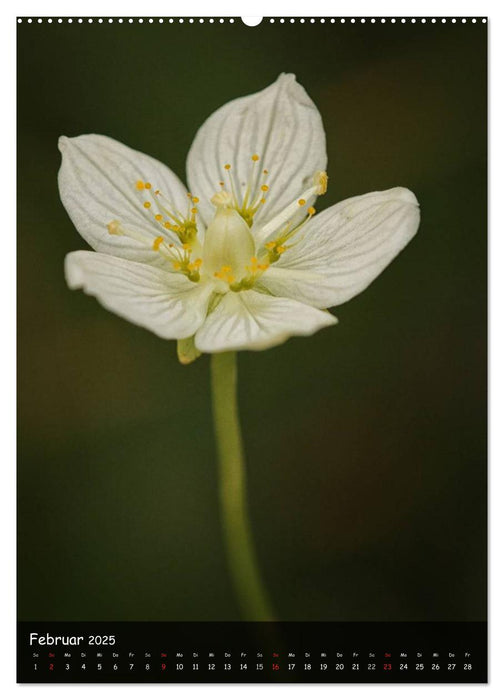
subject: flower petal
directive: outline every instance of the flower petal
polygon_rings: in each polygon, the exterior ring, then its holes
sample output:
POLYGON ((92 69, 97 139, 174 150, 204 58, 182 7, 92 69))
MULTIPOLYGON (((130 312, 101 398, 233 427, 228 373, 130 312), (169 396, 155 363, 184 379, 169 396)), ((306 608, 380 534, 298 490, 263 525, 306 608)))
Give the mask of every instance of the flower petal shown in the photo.
POLYGON ((185 338, 194 334, 203 322, 206 315, 209 298, 212 293, 212 285, 193 284, 184 275, 171 273, 140 263, 128 261, 115 257, 89 251, 76 251, 67 255, 65 261, 65 273, 67 282, 71 289, 82 288, 88 294, 95 296, 105 308, 133 323, 146 328, 162 338, 169 339, 185 338))
POLYGON ((324 327, 333 325, 337 322, 336 318, 327 312, 318 310, 294 300, 274 297, 250 290, 238 293, 227 293, 216 308, 210 313, 203 325, 196 334, 195 341, 196 347, 203 352, 209 353, 241 349, 262 350, 282 343, 291 336, 309 336, 324 327))
POLYGON ((420 218, 418 203, 413 193, 404 188, 395 188, 382 192, 374 192, 345 200, 317 215, 308 222, 290 248, 261 277, 261 286, 274 295, 289 297, 320 308, 325 308, 344 303, 366 288, 400 252, 417 232, 420 218))
POLYGON ((174 173, 167 167, 153 158, 132 149, 110 138, 100 135, 84 135, 74 138, 60 137, 59 146, 62 153, 62 163, 58 178, 61 199, 74 225, 85 240, 97 251, 141 262, 164 266, 164 258, 145 245, 126 236, 113 236, 108 233, 107 224, 117 219, 124 229, 144 234, 150 240, 169 233, 153 218, 159 211, 152 195, 155 189, 159 189, 166 199, 185 214, 188 207, 187 190, 174 173), (139 180, 152 183, 151 190, 138 191, 135 185, 139 180), (152 206, 148 209, 144 208, 143 201, 152 201, 152 206))
POLYGON ((202 215, 208 225, 215 211, 210 204, 210 198, 219 188, 219 181, 226 181, 224 165, 231 164, 235 183, 243 191, 250 175, 252 163, 251 157, 256 154, 260 156, 259 165, 269 171, 268 179, 269 191, 264 205, 260 207, 254 219, 254 226, 271 218, 297 198, 310 182, 315 172, 326 168, 327 160, 324 131, 320 114, 302 86, 298 84, 293 74, 281 74, 276 82, 260 92, 233 100, 219 109, 207 119, 197 133, 189 153, 187 163, 188 180, 193 193, 200 197, 202 215))

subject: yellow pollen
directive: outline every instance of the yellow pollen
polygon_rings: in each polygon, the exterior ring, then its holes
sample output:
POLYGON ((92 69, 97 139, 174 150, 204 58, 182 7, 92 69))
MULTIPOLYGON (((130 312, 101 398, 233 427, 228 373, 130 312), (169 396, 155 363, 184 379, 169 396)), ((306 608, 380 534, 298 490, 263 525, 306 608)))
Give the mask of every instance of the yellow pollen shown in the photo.
POLYGON ((314 207, 309 207, 307 211, 310 216, 312 216, 314 215, 316 211, 314 207))
POLYGON ((172 264, 174 269, 176 270, 180 270, 181 268, 182 267, 180 262, 176 261, 175 260, 172 264))
POLYGON ((170 230, 172 229, 172 225, 168 222, 165 222, 164 225, 165 228, 170 230))
POLYGON ((269 190, 269 186, 267 185, 263 185, 262 184, 261 189, 263 192, 267 192, 269 190))
POLYGON ((147 209, 151 207, 151 203, 147 201, 148 202, 144 202, 143 207, 147 209))
POLYGON ((263 204, 267 201, 266 200, 265 198, 261 198, 260 203, 263 204))
POLYGON ((155 220, 160 221, 161 221, 163 217, 162 216, 161 214, 156 214, 155 216, 155 220))
POLYGON ((122 233, 120 229, 120 222, 116 220, 112 220, 107 226, 108 231, 110 235, 122 235, 122 233))
POLYGON ((287 248, 284 246, 281 245, 276 247, 276 251, 280 254, 283 254, 286 250, 287 248))
POLYGON ((200 259, 196 259, 196 260, 188 265, 188 268, 190 271, 197 270, 201 267, 202 263, 202 260, 200 259))
POLYGON ((188 243, 184 243, 182 246, 183 249, 187 251, 190 251, 191 249, 191 245, 188 243))
POLYGON ((152 247, 154 251, 159 251, 160 245, 163 243, 164 239, 162 236, 157 236, 159 237, 156 237, 153 243, 152 247))
POLYGON ((234 283, 236 278, 232 273, 232 269, 231 266, 222 266, 221 270, 213 273, 216 278, 226 282, 230 285, 234 283))
POLYGON ((158 189, 157 190, 156 189, 154 193, 157 197, 160 193, 160 190, 158 189))
POLYGON ((327 186, 328 178, 326 171, 318 171, 314 176, 314 185, 317 186, 317 195, 321 195, 325 194, 327 190, 327 186))
POLYGON ((272 250, 274 249, 276 245, 275 241, 271 241, 267 243, 266 242, 265 246, 268 250, 272 250))
POLYGON ((263 172, 263 174, 267 175, 269 172, 267 169, 264 169, 263 172))
POLYGON ((302 199, 299 199, 298 202, 299 206, 304 206, 306 204, 306 200, 302 199))
POLYGON ((269 264, 267 263, 263 264, 259 264, 258 266, 259 270, 261 270, 263 271, 268 269, 269 268, 269 264))
POLYGON ((251 263, 254 265, 256 265, 258 262, 257 256, 256 258, 255 256, 251 258, 251 263))
POLYGON ((260 157, 258 156, 260 155, 254 154, 251 159, 252 159, 253 162, 255 162, 259 161, 260 157))
POLYGON ((151 183, 147 182, 146 184, 145 182, 145 189, 150 190, 152 186, 151 183))
POLYGON ((196 207, 192 207, 194 208, 191 208, 191 213, 196 214, 198 210, 196 207))
POLYGON ((193 203, 196 204, 199 202, 199 198, 197 197, 193 197, 192 200, 193 203))
POLYGON ((136 188, 139 190, 143 190, 145 187, 145 185, 143 181, 139 180, 136 183, 136 188))
POLYGON ((227 170, 230 170, 231 169, 231 165, 229 164, 227 164, 223 167, 227 170))

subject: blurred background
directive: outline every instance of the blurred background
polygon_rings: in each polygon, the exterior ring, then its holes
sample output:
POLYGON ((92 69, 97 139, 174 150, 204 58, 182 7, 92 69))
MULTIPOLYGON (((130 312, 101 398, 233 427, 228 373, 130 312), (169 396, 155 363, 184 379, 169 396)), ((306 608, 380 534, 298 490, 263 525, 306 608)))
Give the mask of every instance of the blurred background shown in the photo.
POLYGON ((21 620, 239 620, 227 570, 220 528, 207 356, 187 368, 178 364, 174 345, 107 312, 93 298, 67 289, 62 272, 65 253, 87 248, 67 216, 57 194, 58 136, 101 132, 160 159, 185 180, 185 158, 195 132, 209 114, 228 100, 263 89, 282 72, 294 72, 320 110, 327 134, 330 185, 319 209, 350 196, 400 185, 413 189, 422 207, 420 234, 364 293, 335 310, 340 322, 336 327, 265 352, 239 354, 240 403, 248 465, 250 511, 258 557, 280 620, 479 620, 486 614, 486 25, 263 24, 253 28, 235 24, 71 24, 18 25, 18 351, 19 355, 18 606, 21 620))

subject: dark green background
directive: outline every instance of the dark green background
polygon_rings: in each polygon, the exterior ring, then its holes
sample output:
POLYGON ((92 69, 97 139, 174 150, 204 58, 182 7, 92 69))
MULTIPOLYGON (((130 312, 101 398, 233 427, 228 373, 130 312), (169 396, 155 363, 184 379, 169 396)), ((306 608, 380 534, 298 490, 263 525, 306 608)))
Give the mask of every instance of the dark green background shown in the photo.
POLYGON ((208 356, 187 368, 177 364, 175 346, 103 310, 94 299, 67 289, 62 272, 65 253, 87 247, 68 219, 57 192, 59 134, 104 133, 165 162, 184 180, 186 155, 197 128, 212 111, 230 99, 262 89, 283 72, 295 72, 321 111, 328 140, 330 187, 319 208, 347 197, 399 185, 413 189, 422 206, 422 223, 417 237, 367 291, 336 310, 339 326, 265 352, 239 354, 240 396, 248 464, 250 508, 259 560, 280 618, 323 620, 477 620, 486 615, 486 25, 267 24, 251 29, 240 24, 71 24, 18 25, 19 252, 19 617, 28 620, 237 620, 238 611, 228 577, 219 523, 215 458, 211 422, 208 356))

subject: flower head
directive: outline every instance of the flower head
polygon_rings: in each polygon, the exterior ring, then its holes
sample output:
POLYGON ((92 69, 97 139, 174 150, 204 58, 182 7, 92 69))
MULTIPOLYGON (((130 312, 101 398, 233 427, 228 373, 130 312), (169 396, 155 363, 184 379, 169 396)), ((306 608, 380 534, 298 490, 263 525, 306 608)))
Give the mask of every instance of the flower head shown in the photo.
POLYGON ((350 198, 316 215, 314 203, 327 189, 325 136, 320 114, 294 76, 281 74, 277 81, 259 93, 233 100, 212 114, 198 131, 186 161, 190 192, 168 167, 105 136, 91 135, 59 139, 63 158, 59 176, 60 196, 75 226, 94 251, 70 252, 65 261, 67 284, 93 295, 107 308, 166 339, 177 339, 181 362, 190 362, 203 352, 269 348, 295 335, 308 335, 337 322, 325 309, 343 303, 365 289, 413 237, 419 225, 419 205, 411 191, 400 187, 350 198))

